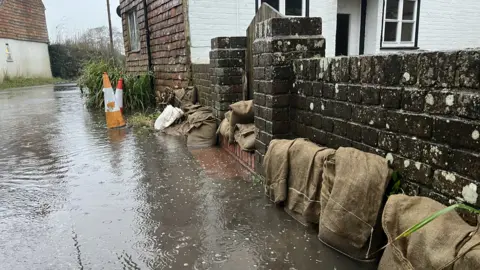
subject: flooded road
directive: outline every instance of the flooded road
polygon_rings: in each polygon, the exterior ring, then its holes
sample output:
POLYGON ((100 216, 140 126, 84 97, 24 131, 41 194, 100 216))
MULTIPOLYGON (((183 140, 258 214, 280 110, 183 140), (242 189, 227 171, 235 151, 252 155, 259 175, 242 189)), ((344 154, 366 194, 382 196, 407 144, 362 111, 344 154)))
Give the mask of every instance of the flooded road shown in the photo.
POLYGON ((93 114, 84 109, 79 91, 54 92, 52 87, 0 91, 0 269, 288 269, 360 269, 357 264, 325 247, 316 238, 316 231, 303 227, 282 211, 269 203, 263 194, 261 186, 252 181, 252 176, 231 159, 225 152, 215 149, 189 151, 180 138, 124 130, 106 131, 103 113, 93 114))

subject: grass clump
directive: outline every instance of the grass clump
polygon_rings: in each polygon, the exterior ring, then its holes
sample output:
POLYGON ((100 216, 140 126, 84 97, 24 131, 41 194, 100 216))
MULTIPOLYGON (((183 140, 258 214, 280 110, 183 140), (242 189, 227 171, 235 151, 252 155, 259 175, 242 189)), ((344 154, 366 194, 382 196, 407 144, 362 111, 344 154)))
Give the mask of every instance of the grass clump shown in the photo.
POLYGON ((127 118, 127 123, 134 128, 140 128, 151 129, 153 130, 155 121, 158 117, 160 114, 159 112, 151 113, 146 113, 138 112, 128 117, 127 118))
POLYGON ((471 213, 478 215, 480 214, 480 210, 465 204, 458 203, 440 210, 434 213, 415 224, 406 230, 396 237, 390 242, 388 242, 385 246, 371 254, 373 255, 383 250, 394 243, 400 239, 408 237, 425 226, 439 217, 445 214, 454 210, 460 209, 465 210, 471 213))
POLYGON ((62 81, 62 79, 58 78, 45 78, 35 77, 31 78, 21 77, 13 77, 5 76, 3 81, 0 85, 0 90, 8 89, 13 88, 26 87, 33 86, 46 85, 58 83, 62 81))
POLYGON ((112 60, 103 60, 101 59, 88 62, 83 68, 78 82, 81 89, 88 89, 84 92, 87 107, 93 109, 104 109, 103 84, 102 76, 104 72, 107 72, 113 87, 115 88, 117 82, 120 78, 124 78, 124 109, 127 111, 145 111, 155 104, 155 95, 151 85, 151 81, 153 78, 153 74, 149 73, 145 73, 138 75, 126 75, 124 68, 117 64, 112 60))
POLYGON ((434 220, 440 216, 445 214, 456 209, 462 209, 475 214, 480 214, 480 210, 464 204, 455 204, 434 213, 428 217, 419 222, 408 229, 395 238, 393 241, 396 241, 402 238, 408 237, 408 236, 417 231, 434 220))

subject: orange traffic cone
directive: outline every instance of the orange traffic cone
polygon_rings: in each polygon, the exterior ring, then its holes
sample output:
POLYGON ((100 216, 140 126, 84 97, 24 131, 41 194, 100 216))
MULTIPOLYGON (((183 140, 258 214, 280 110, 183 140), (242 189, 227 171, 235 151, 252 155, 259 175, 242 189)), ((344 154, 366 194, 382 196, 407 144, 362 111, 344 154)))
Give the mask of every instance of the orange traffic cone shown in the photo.
POLYGON ((116 103, 115 96, 112 86, 107 73, 105 72, 103 75, 103 87, 105 107, 106 118, 107 128, 116 128, 125 126, 125 122, 123 118, 122 113, 116 103))
POLYGON ((119 107, 121 112, 123 113, 123 80, 124 79, 120 78, 117 85, 115 92, 116 104, 117 102, 118 107, 119 107))

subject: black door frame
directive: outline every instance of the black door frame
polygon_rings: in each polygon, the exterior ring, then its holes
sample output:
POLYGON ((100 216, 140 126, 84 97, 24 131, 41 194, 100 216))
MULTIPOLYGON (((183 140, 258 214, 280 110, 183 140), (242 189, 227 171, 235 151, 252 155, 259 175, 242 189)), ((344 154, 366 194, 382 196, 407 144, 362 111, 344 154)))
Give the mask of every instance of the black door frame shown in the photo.
POLYGON ((365 40, 366 18, 367 4, 367 0, 361 0, 361 12, 360 27, 360 31, 359 50, 359 55, 363 55, 364 54, 365 46, 365 40))
MULTIPOLYGON (((337 27, 336 31, 338 34, 338 28, 339 30, 338 23, 338 19, 339 15, 346 15, 346 17, 348 17, 347 41, 347 49, 345 57, 349 55, 350 40, 350 36, 351 26, 350 28, 351 21, 351 17, 352 17, 350 13, 337 13, 337 27)), ((335 54, 337 57, 337 38, 338 38, 337 34, 335 39, 336 39, 335 54)))
MULTIPOLYGON (((306 4, 305 11, 305 17, 310 17, 310 0, 305 0, 305 6, 306 4)), ((258 4, 260 0, 255 0, 255 13, 257 12, 258 8, 258 4)))

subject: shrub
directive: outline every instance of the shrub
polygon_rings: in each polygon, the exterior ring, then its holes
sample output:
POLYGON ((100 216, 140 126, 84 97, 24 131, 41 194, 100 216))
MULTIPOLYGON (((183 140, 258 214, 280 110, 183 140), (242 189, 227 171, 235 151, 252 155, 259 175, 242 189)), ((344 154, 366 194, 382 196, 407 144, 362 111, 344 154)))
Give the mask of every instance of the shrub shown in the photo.
POLYGON ((129 110, 140 110, 144 111, 151 107, 155 105, 155 95, 154 90, 151 85, 153 78, 153 73, 145 73, 143 74, 134 76, 132 75, 128 75, 124 76, 124 105, 126 105, 129 110))
POLYGON ((103 81, 102 76, 105 71, 108 74, 113 87, 116 88, 116 83, 120 78, 124 78, 124 109, 132 111, 144 111, 155 104, 155 95, 150 83, 153 78, 153 74, 147 73, 136 75, 126 75, 124 69, 118 65, 115 64, 113 60, 106 61, 104 60, 94 60, 87 63, 81 71, 81 75, 78 81, 79 85, 82 90, 86 88, 85 95, 87 108, 100 109, 104 108, 103 85, 103 81))

